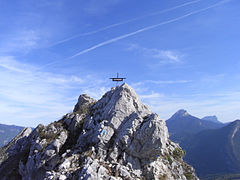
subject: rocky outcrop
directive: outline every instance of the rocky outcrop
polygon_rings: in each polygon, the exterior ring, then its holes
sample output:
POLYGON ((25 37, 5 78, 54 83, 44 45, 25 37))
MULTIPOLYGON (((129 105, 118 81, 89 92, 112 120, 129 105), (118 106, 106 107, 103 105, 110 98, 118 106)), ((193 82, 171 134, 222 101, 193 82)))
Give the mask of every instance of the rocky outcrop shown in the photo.
POLYGON ((88 111, 90 105, 94 104, 95 102, 96 104, 96 100, 90 97, 86 94, 83 94, 79 96, 78 101, 74 108, 73 112, 77 112, 79 114, 86 113, 86 111, 88 111))
MULTIPOLYGON (((111 180, 124 179, 190 179, 198 179, 195 174, 193 168, 185 163, 182 159, 184 153, 178 145, 170 141, 167 128, 164 121, 160 119, 158 115, 154 113, 146 106, 142 104, 134 90, 126 84, 121 85, 108 91, 98 102, 86 95, 81 95, 78 100, 73 112, 65 115, 62 119, 47 126, 40 125, 27 136, 18 138, 19 146, 24 148, 24 153, 21 154, 21 150, 15 155, 19 157, 13 166, 16 167, 17 176, 23 179, 80 179, 107 179, 111 180)), ((0 173, 4 179, 9 179, 13 174, 4 172, 4 164, 8 163, 11 157, 11 154, 1 162, 0 169, 0 173)), ((15 145, 10 145, 5 152, 15 149, 15 145)))

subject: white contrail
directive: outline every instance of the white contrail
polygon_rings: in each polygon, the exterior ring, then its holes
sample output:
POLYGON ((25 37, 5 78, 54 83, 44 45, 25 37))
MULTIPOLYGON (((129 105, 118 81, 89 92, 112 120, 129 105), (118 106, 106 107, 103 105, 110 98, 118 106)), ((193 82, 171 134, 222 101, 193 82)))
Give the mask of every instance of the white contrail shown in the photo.
MULTIPOLYGON (((60 60, 62 61, 72 59, 76 57, 91 51, 98 48, 112 43, 126 38, 137 34, 143 32, 147 31, 160 26, 175 22, 188 17, 192 15, 194 15, 202 12, 220 5, 232 1, 230 0, 225 0, 221 1, 205 8, 200 9, 195 11, 193 11, 184 15, 167 21, 157 24, 140 29, 131 33, 126 34, 118 37, 116 37, 112 39, 102 42, 91 47, 81 51, 78 53, 63 60, 60 60)), ((41 69, 53 64, 61 61, 59 61, 54 61, 39 68, 41 69)))
POLYGON ((103 46, 126 38, 142 32, 158 27, 164 25, 175 22, 190 16, 207 10, 213 8, 222 4, 231 1, 229 0, 225 0, 221 1, 208 7, 197 10, 184 15, 167 21, 157 24, 140 29, 131 33, 126 34, 109 40, 103 42, 93 46, 78 53, 68 58, 69 59, 71 59, 75 57, 86 53, 95 49, 103 46))
POLYGON ((194 1, 188 2, 177 6, 160 11, 155 12, 150 14, 138 17, 124 21, 107 26, 96 30, 95 31, 91 31, 86 33, 78 34, 73 36, 57 42, 51 45, 52 46, 54 46, 71 40, 79 37, 91 35, 108 29, 125 24, 132 22, 148 17, 157 15, 171 11, 179 8, 193 4, 195 4, 203 0, 196 0, 194 1))

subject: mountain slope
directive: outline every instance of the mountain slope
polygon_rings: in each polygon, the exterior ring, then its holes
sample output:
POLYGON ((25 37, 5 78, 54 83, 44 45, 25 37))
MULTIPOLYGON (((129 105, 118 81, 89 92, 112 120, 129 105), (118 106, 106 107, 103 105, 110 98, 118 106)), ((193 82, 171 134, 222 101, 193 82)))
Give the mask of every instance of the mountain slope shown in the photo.
POLYGON ((180 144, 182 148, 186 150, 187 154, 184 159, 196 169, 198 176, 205 176, 211 174, 219 174, 240 173, 240 120, 236 120, 225 127, 219 129, 209 130, 202 131, 191 137, 185 138, 180 144))
POLYGON ((146 106, 142 104, 134 90, 126 84, 124 84, 108 91, 98 102, 86 95, 81 95, 78 100, 73 112, 65 115, 62 119, 47 126, 40 125, 31 132, 26 129, 16 138, 6 146, 0 150, 0 173, 2 179, 20 178, 25 179, 91 179, 107 179, 111 180, 124 179, 177 179, 181 180, 192 179, 198 179, 195 174, 193 168, 184 162, 182 158, 184 154, 180 147, 168 139, 169 135, 164 121, 159 118, 157 114, 152 113, 146 106))
POLYGON ((20 132, 25 128, 23 127, 11 125, 0 124, 0 147, 1 147, 5 145, 20 132))

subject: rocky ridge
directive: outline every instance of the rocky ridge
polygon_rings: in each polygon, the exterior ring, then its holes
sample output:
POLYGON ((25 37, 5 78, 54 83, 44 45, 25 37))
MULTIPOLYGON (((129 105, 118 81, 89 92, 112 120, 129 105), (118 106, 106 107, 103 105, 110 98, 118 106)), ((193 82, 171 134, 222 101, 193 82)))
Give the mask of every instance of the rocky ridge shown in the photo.
POLYGON ((24 129, 24 127, 12 125, 0 124, 0 147, 4 147, 3 146, 8 144, 11 140, 12 139, 24 129))
POLYGON ((0 153, 4 155, 0 157, 0 173, 2 179, 25 179, 23 180, 38 179, 91 179, 117 180, 124 179, 159 179, 163 180, 172 179, 198 179, 195 174, 194 169, 182 160, 184 153, 177 143, 170 142, 169 137, 168 130, 164 121, 160 119, 158 115, 151 112, 149 108, 142 104, 134 90, 126 84, 113 88, 97 101, 84 94, 80 96, 73 112, 64 115, 62 119, 47 126, 40 125, 32 131, 29 129, 25 129, 12 141, 6 146, 0 149, 0 153))

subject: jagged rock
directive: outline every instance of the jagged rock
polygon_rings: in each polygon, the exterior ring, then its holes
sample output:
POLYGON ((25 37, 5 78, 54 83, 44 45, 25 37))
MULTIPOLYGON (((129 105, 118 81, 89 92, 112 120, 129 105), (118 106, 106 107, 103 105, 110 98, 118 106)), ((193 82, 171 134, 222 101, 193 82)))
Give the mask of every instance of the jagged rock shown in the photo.
POLYGON ((20 174, 18 173, 19 163, 22 162, 26 161, 27 156, 30 146, 29 135, 31 134, 32 130, 31 128, 24 128, 14 139, 10 141, 7 145, 0 149, 0 170, 1 178, 2 180, 17 179, 21 178, 20 174))
MULTIPOLYGON (((110 89, 98 102, 86 95, 81 95, 78 100, 73 112, 65 115, 62 119, 47 126, 40 125, 32 132, 26 136, 19 138, 19 144, 14 142, 7 147, 4 152, 13 151, 18 158, 12 165, 15 169, 17 177, 28 180, 33 179, 87 179, 91 180, 100 179, 108 180, 133 179, 179 179, 184 180, 190 177, 193 179, 198 179, 195 174, 193 168, 186 164, 182 159, 184 153, 178 145, 170 141, 168 131, 164 121, 160 119, 158 115, 154 113, 146 106, 142 104, 134 90, 126 84, 110 89)), ((0 172, 3 178, 7 179, 12 178, 13 172, 7 173, 3 171, 6 163, 10 164, 12 156, 8 156, 0 163, 0 172)))
POLYGON ((94 104, 96 101, 96 100, 90 97, 86 94, 83 94, 79 96, 78 101, 78 102, 75 106, 73 112, 76 112, 81 111, 81 113, 83 113, 87 111, 90 105, 94 104))

